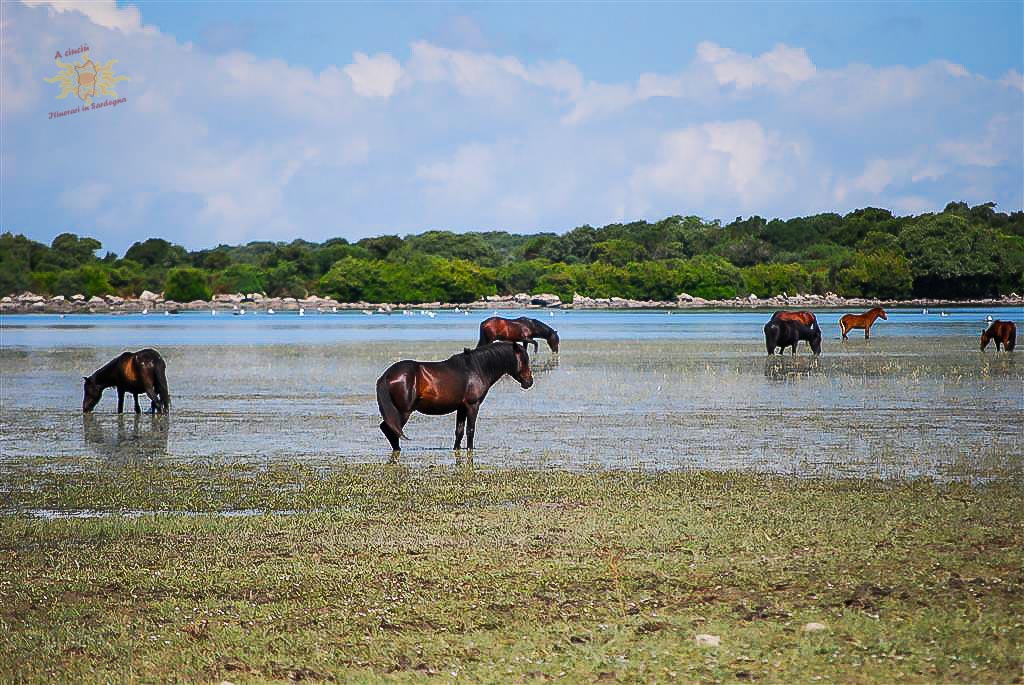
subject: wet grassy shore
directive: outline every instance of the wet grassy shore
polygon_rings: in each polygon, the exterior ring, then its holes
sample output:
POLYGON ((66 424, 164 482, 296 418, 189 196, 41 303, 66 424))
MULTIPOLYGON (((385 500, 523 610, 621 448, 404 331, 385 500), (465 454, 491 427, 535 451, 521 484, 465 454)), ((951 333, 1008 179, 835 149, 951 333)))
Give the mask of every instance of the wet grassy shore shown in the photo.
POLYGON ((1018 469, 983 484, 806 479, 736 473, 611 471, 575 472, 481 468, 469 464, 413 470, 396 465, 315 468, 255 465, 106 466, 92 461, 46 469, 29 459, 0 468, 0 675, 1 682, 548 682, 1021 682, 1024 670, 1024 485, 1018 469))

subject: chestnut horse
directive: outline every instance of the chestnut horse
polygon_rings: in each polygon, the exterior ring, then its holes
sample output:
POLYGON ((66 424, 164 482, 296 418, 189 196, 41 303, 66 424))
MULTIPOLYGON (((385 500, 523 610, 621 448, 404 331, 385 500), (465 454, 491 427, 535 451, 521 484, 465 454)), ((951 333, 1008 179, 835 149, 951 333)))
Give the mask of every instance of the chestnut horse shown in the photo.
POLYGON ((796 321, 806 326, 810 326, 817 323, 816 317, 811 311, 792 311, 782 310, 776 312, 772 315, 771 320, 777 320, 796 321))
POLYGON ((440 362, 399 361, 388 368, 378 380, 376 385, 378 405, 383 420, 379 426, 396 453, 400 450, 399 438, 406 437, 402 430, 414 410, 429 415, 442 415, 457 412, 454 449, 460 449, 464 431, 467 438, 467 448, 473 449, 476 419, 481 404, 493 384, 506 374, 518 381, 524 390, 534 385, 527 348, 516 343, 498 342, 481 348, 469 349, 440 362))
POLYGON ((535 338, 545 339, 553 353, 558 353, 559 347, 559 337, 556 331, 546 324, 536 319, 525 317, 511 319, 495 316, 482 321, 479 328, 480 333, 477 348, 498 340, 502 340, 527 344, 532 343, 536 354, 539 346, 535 338))
POLYGON ((792 354, 796 354, 797 343, 801 340, 807 340, 813 353, 818 356, 821 352, 821 341, 822 337, 820 328, 815 321, 809 327, 797 321, 778 319, 773 317, 764 327, 765 341, 768 355, 773 355, 776 348, 781 348, 782 354, 787 347, 792 347, 792 354))
POLYGON ((139 394, 145 393, 151 399, 151 410, 155 413, 166 413, 171 405, 165 373, 165 363, 159 353, 152 349, 147 348, 136 352, 125 352, 106 364, 89 376, 83 377, 84 385, 83 412, 91 412, 101 398, 104 388, 116 387, 118 395, 118 414, 123 413, 124 397, 127 392, 133 394, 135 413, 142 413, 138 400, 139 394))
POLYGON ((887 315, 882 307, 875 307, 862 314, 846 314, 840 318, 839 323, 843 340, 848 340, 848 332, 854 329, 863 329, 865 332, 865 339, 869 339, 869 332, 877 317, 887 321, 887 315))
POLYGON ((1014 322, 994 320, 987 330, 982 333, 980 349, 984 351, 991 340, 995 342, 997 351, 999 350, 1001 344, 1004 351, 1013 351, 1015 347, 1016 335, 1016 327, 1014 322))

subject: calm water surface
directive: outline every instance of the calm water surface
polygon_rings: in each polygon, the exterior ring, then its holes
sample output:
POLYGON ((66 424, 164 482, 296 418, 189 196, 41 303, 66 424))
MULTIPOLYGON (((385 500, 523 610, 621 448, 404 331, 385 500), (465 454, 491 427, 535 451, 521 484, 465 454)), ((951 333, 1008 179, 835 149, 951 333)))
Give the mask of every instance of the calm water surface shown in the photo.
MULTIPOLYGON (((895 310, 876 324, 870 342, 854 332, 849 343, 840 343, 836 323, 845 310, 818 313, 825 335, 822 355, 766 359, 761 329, 768 312, 530 312, 558 329, 564 343, 557 360, 543 347, 533 359, 537 384, 527 392, 507 378, 495 386, 480 412, 474 458, 477 463, 514 466, 752 469, 805 475, 970 476, 1021 468, 1024 445, 1024 349, 1012 354, 980 353, 977 340, 988 316, 1024 322, 1020 308, 935 310, 895 310)), ((340 314, 214 315, 37 315, 0 317, 0 465, 41 456, 54 463, 85 456, 118 462, 137 460, 283 460, 331 463, 384 461, 389 455, 374 397, 374 381, 389 364, 402 358, 441 359, 476 343, 478 321, 492 312, 439 312, 434 316, 340 314), (116 391, 108 390, 94 415, 81 415, 81 379, 122 350, 156 346, 167 360, 174 412, 168 417, 116 415, 116 391)), ((413 416, 401 460, 410 465, 451 464, 454 417, 413 416)))

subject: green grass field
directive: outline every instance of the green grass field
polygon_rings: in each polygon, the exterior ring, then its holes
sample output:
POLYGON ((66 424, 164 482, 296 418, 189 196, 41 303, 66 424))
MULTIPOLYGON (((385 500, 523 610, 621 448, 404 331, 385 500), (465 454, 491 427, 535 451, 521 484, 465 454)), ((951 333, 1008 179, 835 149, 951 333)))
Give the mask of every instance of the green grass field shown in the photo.
POLYGON ((410 470, 397 465, 326 468, 229 466, 107 467, 90 462, 73 469, 47 470, 27 461, 0 470, 0 682, 456 682, 477 683, 556 682, 1024 683, 1024 484, 1017 474, 985 485, 800 479, 729 473, 681 472, 495 470, 464 466, 410 470), (37 514, 54 510, 115 515, 48 519, 37 514), (697 644, 696 635, 718 636, 718 646, 697 644))

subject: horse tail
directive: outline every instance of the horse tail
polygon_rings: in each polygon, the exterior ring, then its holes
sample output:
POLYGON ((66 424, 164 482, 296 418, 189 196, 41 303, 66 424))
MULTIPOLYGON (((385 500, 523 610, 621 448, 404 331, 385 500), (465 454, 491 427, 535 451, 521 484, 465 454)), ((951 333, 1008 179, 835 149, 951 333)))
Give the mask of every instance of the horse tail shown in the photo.
POLYGON ((401 417, 399 412, 391 396, 389 384, 384 375, 377 380, 377 398, 379 409, 385 424, 394 431, 395 434, 404 439, 409 439, 402 430, 401 417))
POLYGON ((163 406, 163 411, 166 412, 170 409, 171 400, 167 383, 165 369, 165 365, 161 359, 155 369, 154 380, 155 390, 163 406))
POLYGON ((1012 352, 1015 348, 1016 338, 1016 327, 1012 325, 1010 327, 1009 334, 1007 338, 1007 342, 1004 344, 1004 348, 1012 352))

